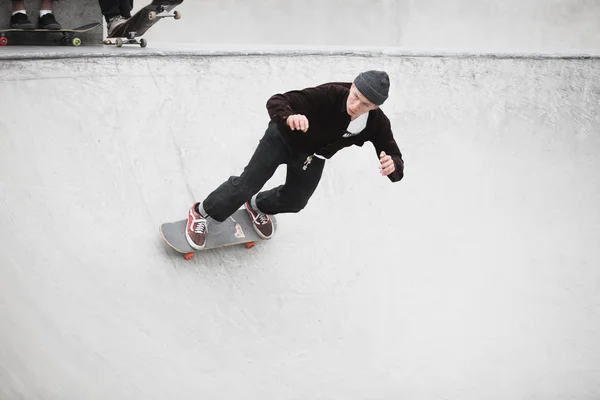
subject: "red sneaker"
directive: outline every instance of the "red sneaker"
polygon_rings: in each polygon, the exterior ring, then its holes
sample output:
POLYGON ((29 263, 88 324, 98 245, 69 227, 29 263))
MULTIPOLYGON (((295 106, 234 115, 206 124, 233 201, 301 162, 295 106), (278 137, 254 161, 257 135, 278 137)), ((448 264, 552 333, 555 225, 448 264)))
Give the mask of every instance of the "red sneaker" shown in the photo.
POLYGON ((205 247, 206 241, 207 232, 208 224, 206 218, 202 217, 196 210, 196 206, 200 203, 195 203, 190 209, 188 215, 187 227, 186 232, 186 238, 191 247, 197 250, 201 250, 205 247))
POLYGON ((265 239, 270 239, 274 232, 274 227, 272 222, 269 216, 265 214, 260 213, 256 211, 251 207, 250 202, 246 201, 245 206, 250 218, 253 222, 253 226, 258 235, 265 239))

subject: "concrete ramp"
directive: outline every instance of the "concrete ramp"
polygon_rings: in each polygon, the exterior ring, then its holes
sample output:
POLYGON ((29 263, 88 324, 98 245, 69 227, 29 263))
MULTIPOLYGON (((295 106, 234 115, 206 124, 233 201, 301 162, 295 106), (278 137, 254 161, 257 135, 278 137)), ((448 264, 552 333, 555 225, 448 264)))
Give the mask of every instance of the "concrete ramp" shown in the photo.
MULTIPOLYGON (((597 59, 508 59, 328 55, 214 56, 191 53, 179 56, 4 60, 2 64, 0 130, 0 399, 447 399, 452 400, 597 399, 600 395, 600 322, 600 236, 600 113, 600 71, 597 59), (202 253, 189 263, 160 242, 159 223, 184 217, 190 205, 244 167, 268 123, 265 103, 272 94, 335 80, 352 80, 359 71, 372 68, 388 70, 392 81, 391 98, 384 106, 406 160, 406 178, 395 185, 379 175, 376 153, 371 145, 343 151, 327 163, 322 183, 302 214, 280 215, 278 236, 249 250, 242 246, 202 253)), ((283 166, 266 186, 280 184, 286 172, 283 166)))

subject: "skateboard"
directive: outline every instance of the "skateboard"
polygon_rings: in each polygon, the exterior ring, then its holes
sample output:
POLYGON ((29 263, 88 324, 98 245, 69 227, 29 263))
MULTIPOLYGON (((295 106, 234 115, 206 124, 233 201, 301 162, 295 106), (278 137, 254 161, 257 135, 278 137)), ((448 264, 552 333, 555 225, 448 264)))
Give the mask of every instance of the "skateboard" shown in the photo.
MULTIPOLYGON (((241 244, 245 244, 248 249, 254 247, 255 243, 264 239, 256 233, 249 215, 245 209, 238 209, 235 213, 222 223, 209 225, 205 248, 201 250, 197 250, 190 246, 186 238, 185 234, 187 223, 187 219, 162 224, 159 229, 162 238, 172 249, 184 255, 185 260, 191 260, 196 252, 241 244)), ((277 228, 277 222, 274 216, 270 216, 275 232, 277 228)))
POLYGON ((171 14, 160 15, 170 11, 177 6, 181 4, 184 0, 153 0, 150 4, 145 6, 133 15, 128 20, 120 26, 111 34, 106 37, 111 38, 117 38, 114 42, 109 39, 104 40, 104 45, 115 45, 120 48, 125 44, 138 44, 142 47, 147 47, 147 39, 138 40, 135 38, 141 36, 156 23, 163 18, 172 17, 176 19, 180 19, 182 15, 179 11, 175 11, 171 14))
POLYGON ((81 39, 76 35, 79 33, 84 33, 92 30, 102 25, 99 21, 98 23, 92 23, 79 27, 71 29, 61 29, 57 30, 41 29, 33 29, 29 30, 9 28, 9 29, 0 29, 0 46, 7 46, 9 42, 8 36, 12 34, 27 34, 32 33, 37 34, 46 33, 44 34, 53 33, 58 33, 62 34, 62 38, 60 42, 63 45, 67 45, 80 46, 82 43, 81 39))

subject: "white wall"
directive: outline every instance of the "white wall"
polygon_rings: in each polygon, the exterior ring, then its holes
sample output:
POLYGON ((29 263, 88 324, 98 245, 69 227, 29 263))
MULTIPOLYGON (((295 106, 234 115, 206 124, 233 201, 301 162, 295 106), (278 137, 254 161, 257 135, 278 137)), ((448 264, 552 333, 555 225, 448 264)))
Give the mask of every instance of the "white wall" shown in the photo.
POLYGON ((186 0, 178 9, 185 14, 180 21, 165 20, 148 32, 147 38, 153 41, 178 42, 209 44, 243 44, 329 46, 390 46, 419 51, 472 52, 527 52, 557 53, 587 52, 600 53, 600 2, 593 0, 456 0, 452 1, 432 0, 383 0, 375 1, 357 0, 333 1, 309 0, 300 2, 271 0, 240 1, 236 0, 186 0))

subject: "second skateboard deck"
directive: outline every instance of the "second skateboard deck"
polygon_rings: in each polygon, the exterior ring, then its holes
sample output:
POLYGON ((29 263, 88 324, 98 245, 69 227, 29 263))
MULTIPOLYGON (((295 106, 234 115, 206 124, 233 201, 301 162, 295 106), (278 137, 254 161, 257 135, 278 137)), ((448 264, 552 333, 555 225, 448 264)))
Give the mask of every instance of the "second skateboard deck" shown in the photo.
POLYGON ((43 29, 17 29, 13 28, 3 29, 0 30, 0 46, 7 46, 9 43, 8 35, 50 34, 62 34, 62 39, 59 44, 67 45, 80 46, 82 43, 81 39, 76 35, 79 33, 84 33, 92 30, 102 25, 99 22, 97 23, 92 23, 71 29, 61 29, 57 30, 43 29))

